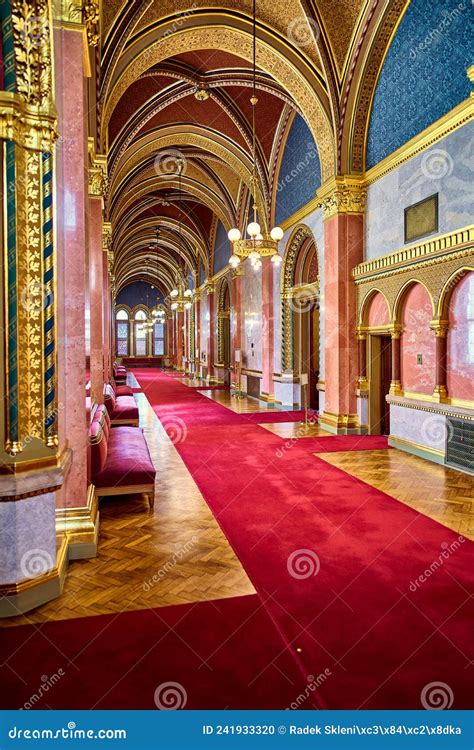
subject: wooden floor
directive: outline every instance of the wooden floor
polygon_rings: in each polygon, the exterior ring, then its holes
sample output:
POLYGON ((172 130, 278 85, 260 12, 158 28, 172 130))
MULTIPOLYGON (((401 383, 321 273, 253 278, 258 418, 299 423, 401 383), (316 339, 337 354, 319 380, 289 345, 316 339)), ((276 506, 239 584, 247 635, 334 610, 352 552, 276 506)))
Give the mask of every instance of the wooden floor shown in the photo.
POLYGON ((247 397, 237 398, 231 395, 230 391, 224 390, 200 390, 201 393, 213 401, 222 405, 237 413, 248 413, 263 412, 267 413, 270 411, 281 412, 281 406, 280 408, 273 404, 265 405, 257 399, 247 397))
POLYGON ((273 423, 261 424, 260 426, 278 436, 284 439, 293 439, 309 437, 331 437, 331 433, 324 430, 316 423, 311 423, 305 424, 301 422, 284 422, 282 423, 273 423))
POLYGON ((23 616, 0 621, 1 627, 111 613, 231 597, 255 593, 254 588, 172 443, 166 434, 144 395, 137 393, 135 397, 140 407, 140 418, 157 472, 157 488, 154 512, 150 512, 143 498, 106 498, 100 504, 100 538, 97 558, 71 562, 62 596, 23 616))
POLYGON ((385 450, 340 452, 315 454, 320 458, 333 465, 362 480, 467 538, 474 539, 474 477, 394 449, 385 450))

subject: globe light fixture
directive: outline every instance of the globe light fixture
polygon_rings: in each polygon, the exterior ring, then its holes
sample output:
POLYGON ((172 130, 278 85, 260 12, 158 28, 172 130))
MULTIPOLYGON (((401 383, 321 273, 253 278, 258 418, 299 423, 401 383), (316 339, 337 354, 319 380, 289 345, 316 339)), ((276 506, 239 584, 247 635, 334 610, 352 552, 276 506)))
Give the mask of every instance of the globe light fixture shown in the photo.
MULTIPOLYGON (((250 100, 252 107, 252 164, 251 191, 253 199, 253 218, 247 226, 247 232, 249 239, 243 239, 240 231, 237 227, 231 228, 228 234, 228 239, 232 243, 233 251, 229 260, 230 267, 236 269, 240 261, 249 258, 253 268, 257 270, 262 267, 262 257, 270 257, 276 268, 281 264, 281 257, 278 252, 278 243, 282 238, 285 232, 279 227, 273 227, 269 233, 264 225, 263 231, 257 219, 258 173, 256 151, 256 106, 258 102, 256 86, 256 55, 257 43, 256 20, 256 0, 253 0, 253 58, 252 81, 252 93, 250 100)), ((263 209, 264 215, 269 215, 271 211, 263 209)))
POLYGON ((174 289, 170 291, 170 297, 173 298, 174 298, 178 297, 179 293, 178 289, 174 288, 174 289))

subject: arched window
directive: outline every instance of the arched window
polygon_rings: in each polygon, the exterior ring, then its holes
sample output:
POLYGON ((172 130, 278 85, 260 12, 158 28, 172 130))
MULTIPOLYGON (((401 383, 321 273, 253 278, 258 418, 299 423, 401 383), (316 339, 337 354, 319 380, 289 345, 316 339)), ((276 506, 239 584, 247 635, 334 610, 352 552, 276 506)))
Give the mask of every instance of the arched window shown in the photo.
POLYGON ((165 352, 165 326, 164 322, 158 321, 154 323, 153 336, 153 352, 154 356, 164 356, 165 352))
POLYGON ((126 310, 121 309, 116 312, 116 352, 118 357, 128 356, 129 352, 129 316, 126 310))
POLYGON ((147 314, 142 310, 137 310, 134 317, 134 328, 135 356, 147 356, 148 352, 148 332, 146 326, 143 325, 147 320, 147 314))

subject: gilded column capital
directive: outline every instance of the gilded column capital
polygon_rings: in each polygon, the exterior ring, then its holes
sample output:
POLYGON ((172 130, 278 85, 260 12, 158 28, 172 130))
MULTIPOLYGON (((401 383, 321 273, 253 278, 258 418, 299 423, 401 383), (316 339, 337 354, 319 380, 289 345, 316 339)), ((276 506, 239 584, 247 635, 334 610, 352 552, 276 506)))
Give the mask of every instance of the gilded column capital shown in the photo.
POLYGON ((56 111, 53 105, 40 109, 34 105, 28 105, 20 95, 12 92, 0 91, 0 139, 14 142, 21 147, 37 151, 44 151, 51 152, 58 136, 56 111))
POLYGON ((215 293, 215 283, 210 281, 207 281, 205 285, 205 291, 208 296, 215 293))
POLYGON ((349 176, 345 175, 332 178, 321 186, 317 192, 317 207, 323 209, 324 219, 328 219, 333 216, 339 214, 365 214, 367 190, 364 184, 363 178, 359 176, 349 176))
POLYGON ((436 337, 442 338, 446 337, 448 332, 449 326, 449 320, 440 320, 436 319, 430 322, 430 329, 434 332, 436 337))
POLYGON ((392 339, 400 339, 403 331, 403 326, 400 324, 396 323, 391 326, 390 330, 390 334, 392 339))
POLYGON ((102 247, 104 252, 108 252, 112 251, 112 226, 111 222, 103 221, 102 226, 102 247))
POLYGON ((94 159, 89 168, 88 183, 88 192, 90 197, 105 197, 108 189, 107 164, 107 159, 105 155, 97 155, 94 159))

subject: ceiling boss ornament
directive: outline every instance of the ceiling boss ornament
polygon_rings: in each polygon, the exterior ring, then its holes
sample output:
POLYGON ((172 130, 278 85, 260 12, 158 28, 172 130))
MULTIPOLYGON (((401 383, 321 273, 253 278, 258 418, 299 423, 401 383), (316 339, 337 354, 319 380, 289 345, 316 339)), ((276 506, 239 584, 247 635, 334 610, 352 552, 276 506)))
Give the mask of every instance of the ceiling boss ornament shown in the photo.
POLYGON ((243 239, 239 228, 232 228, 228 233, 228 237, 233 246, 233 252, 229 260, 231 267, 235 269, 240 264, 241 260, 248 257, 254 269, 259 270, 262 265, 261 257, 270 257, 275 266, 280 266, 282 259, 278 252, 278 243, 283 237, 283 230, 279 227, 274 227, 270 232, 270 236, 264 237, 261 232, 261 227, 257 220, 257 189, 258 183, 256 149, 256 107, 258 100, 256 93, 256 0, 253 0, 253 59, 252 82, 252 94, 250 101, 252 108, 252 172, 253 220, 247 225, 247 233, 250 239, 243 239))

